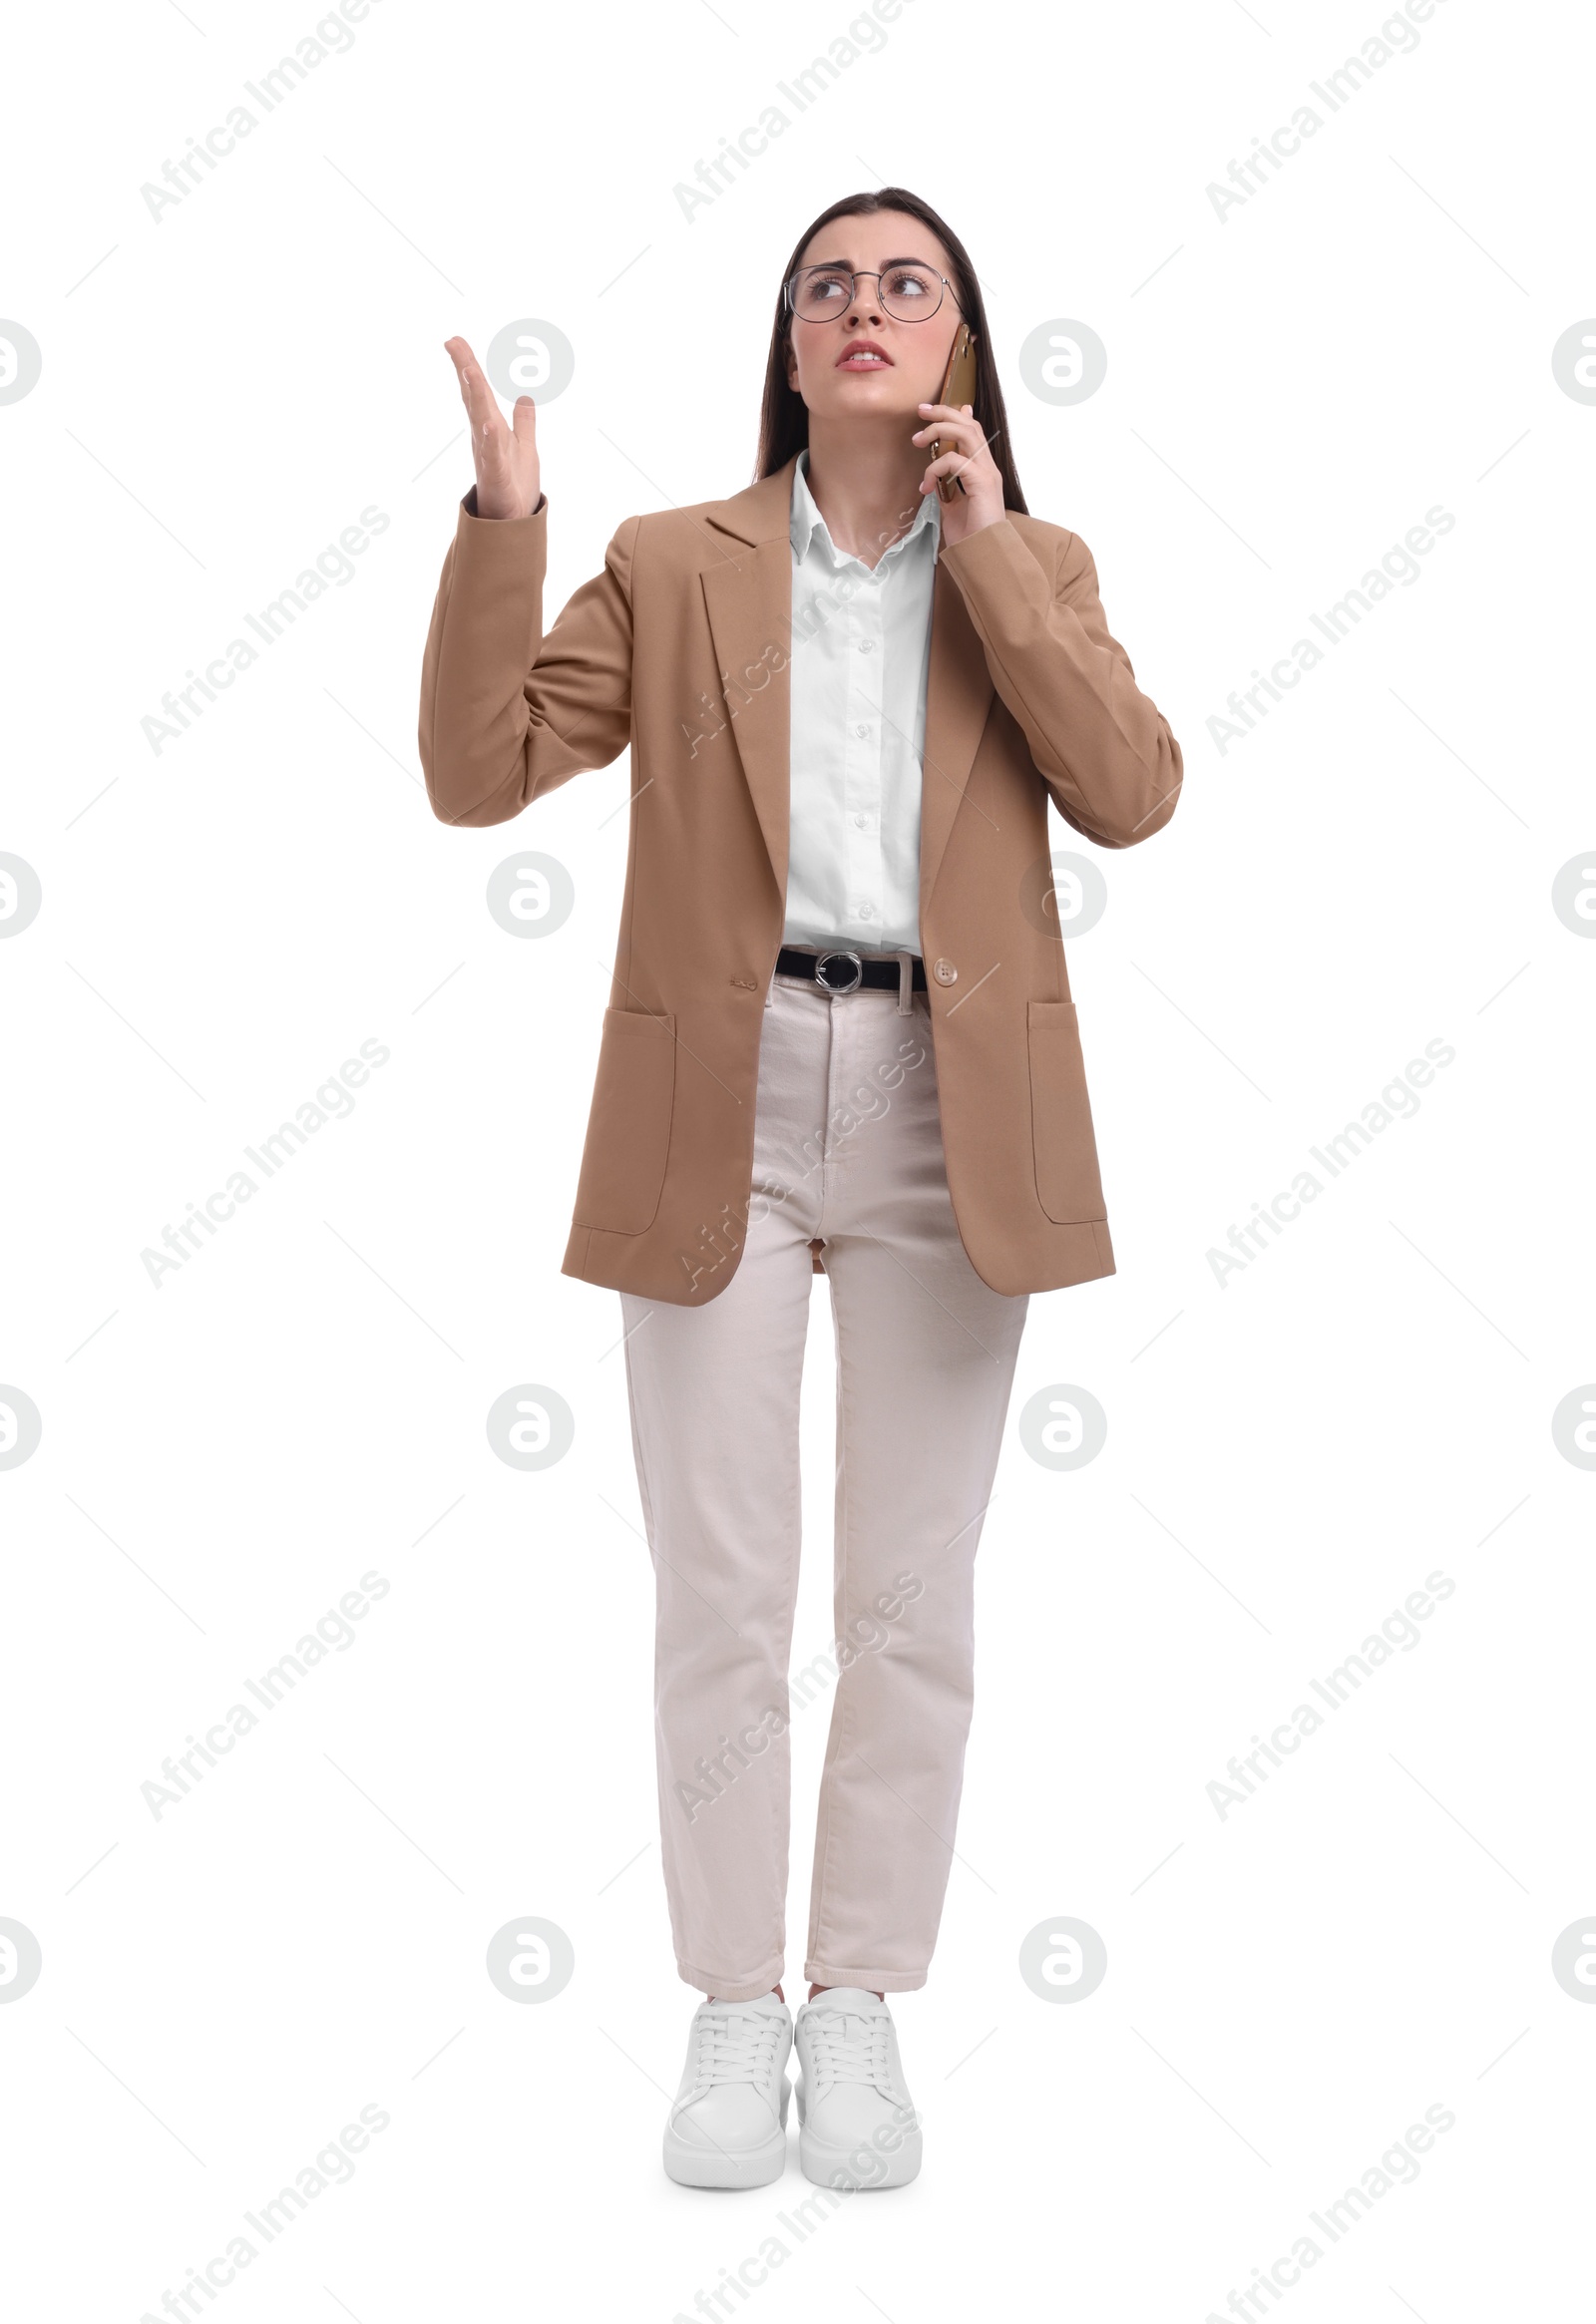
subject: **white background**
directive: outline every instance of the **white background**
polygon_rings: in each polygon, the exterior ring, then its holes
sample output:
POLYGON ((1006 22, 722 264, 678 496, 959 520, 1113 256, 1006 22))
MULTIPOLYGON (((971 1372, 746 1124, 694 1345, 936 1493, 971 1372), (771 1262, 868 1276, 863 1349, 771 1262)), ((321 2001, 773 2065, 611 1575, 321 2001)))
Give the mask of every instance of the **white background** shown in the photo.
MULTIPOLYGON (((1595 2018, 1552 1979, 1553 1940, 1596 1903, 1589 1793, 1593 1475, 1558 1455, 1551 1410, 1591 1377, 1590 989, 1596 955, 1552 914, 1553 875, 1590 841, 1591 408, 1558 390, 1550 349, 1596 302, 1590 259, 1591 25, 1572 8, 1454 0, 1224 223, 1204 191, 1381 25, 1379 7, 1210 1, 1038 12, 922 0, 691 223, 671 191, 849 25, 848 9, 682 0, 565 12, 389 1, 159 223, 140 194, 315 24, 313 7, 135 4, 33 14, 12 32, 3 309, 43 347, 39 386, 0 413, 9 687, 0 845, 36 868, 44 909, 0 954, 8 1101, 1 1373, 41 1409, 40 1449, 2 1474, 6 1823, 0 1909, 38 1937, 44 1974, 0 2019, 12 2307, 31 2318, 139 2318, 188 2281, 367 2104, 391 2117, 358 2164, 200 2311, 233 2319, 676 2315, 775 2233, 791 2255, 745 2303, 755 2318, 1071 2314, 1198 2324, 1437 2105, 1456 2123, 1279 2304, 1291 2317, 1474 2321, 1562 2312, 1585 2283, 1595 2018), (671 2187, 657 2145, 695 1996, 674 1977, 654 1835, 650 1581, 633 1481, 614 1296, 560 1275, 624 868, 627 761, 578 779, 513 828, 449 832, 429 814, 414 748, 420 646, 470 459, 444 337, 545 316, 575 345, 575 382, 542 416, 554 615, 627 514, 731 493, 750 479, 772 297, 795 236, 836 195, 888 181, 940 206, 982 270, 1028 503, 1092 547, 1110 624, 1186 751, 1180 813, 1146 848, 1102 854, 1107 916, 1070 949, 1119 1273, 1033 1301, 980 1573, 978 1703, 959 1847, 930 1985, 895 2008, 928 2155, 912 2188, 849 2205, 802 2243, 778 2224, 807 2183, 720 2197, 671 2187), (369 1037, 392 1051, 358 1099, 158 1291, 140 1257, 369 1037), (153 753, 140 724, 370 505, 391 520, 355 568, 180 739, 153 753), (281 1708, 159 1821, 140 1789, 370 1570, 390 1592, 281 1708), (1437 503, 1455 527, 1269 719, 1222 755, 1205 724, 1437 503), (1437 1568, 1454 1594, 1296 1757, 1222 1820, 1206 1788, 1437 1568), (1456 1059, 1309 1211, 1221 1289, 1206 1255, 1434 1038, 1456 1059), (578 907, 556 938, 517 943, 484 909, 492 868, 529 845, 570 867, 578 907), (1037 1466, 1013 1426, 1023 1401, 1055 1382, 1086 1385, 1108 1411, 1107 1448, 1075 1474, 1037 1466), (513 2007, 483 1970, 492 1933, 528 1913, 569 1932, 577 1973, 551 2003, 513 2007), (1061 410, 1022 386, 1017 347, 1049 317, 1087 320, 1110 350, 1103 389, 1061 410), (571 1454, 535 1475, 494 1458, 486 1409, 518 1381, 557 1387, 577 1415, 571 1454), (1084 2003, 1049 2007, 1017 1975, 1021 1938, 1060 1913, 1102 1933, 1109 1974, 1084 2003)), ((830 1639, 831 1323, 818 1278, 804 1423, 807 1535, 798 1660, 830 1639)), ((797 1718, 789 1995, 799 1992, 822 1705, 797 1718)))

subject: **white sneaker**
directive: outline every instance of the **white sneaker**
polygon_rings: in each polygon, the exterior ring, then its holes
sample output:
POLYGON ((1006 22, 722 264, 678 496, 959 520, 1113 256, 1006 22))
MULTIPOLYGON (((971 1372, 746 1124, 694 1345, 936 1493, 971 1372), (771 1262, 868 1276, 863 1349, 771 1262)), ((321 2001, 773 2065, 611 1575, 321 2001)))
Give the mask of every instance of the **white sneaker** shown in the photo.
POLYGON ((663 2158, 667 2175, 681 2185, 744 2189, 769 2183, 781 2175, 786 2163, 786 2123, 791 2086, 785 2072, 792 2045, 792 2019, 787 2005, 772 1992, 749 2002, 707 2001, 695 2011, 681 2084, 664 2131, 663 2158))
POLYGON ((824 1992, 800 2010, 794 2039, 799 2062, 800 2162, 804 2173, 814 2184, 833 2185, 841 2178, 859 2189, 906 2184, 918 2174, 922 2159, 922 2130, 903 2078, 895 2029, 887 2004, 863 1989, 837 1988, 824 1992))

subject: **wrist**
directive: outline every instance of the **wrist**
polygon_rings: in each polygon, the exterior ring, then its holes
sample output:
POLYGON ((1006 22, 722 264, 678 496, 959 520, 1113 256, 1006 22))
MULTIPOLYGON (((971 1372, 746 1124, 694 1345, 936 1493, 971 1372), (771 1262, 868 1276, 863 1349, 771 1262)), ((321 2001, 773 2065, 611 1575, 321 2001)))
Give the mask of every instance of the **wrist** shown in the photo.
POLYGON ((535 498, 531 506, 505 505, 495 495, 484 496, 480 487, 475 484, 464 498, 462 505, 468 515, 483 521, 518 522, 538 513, 547 504, 541 491, 535 498))

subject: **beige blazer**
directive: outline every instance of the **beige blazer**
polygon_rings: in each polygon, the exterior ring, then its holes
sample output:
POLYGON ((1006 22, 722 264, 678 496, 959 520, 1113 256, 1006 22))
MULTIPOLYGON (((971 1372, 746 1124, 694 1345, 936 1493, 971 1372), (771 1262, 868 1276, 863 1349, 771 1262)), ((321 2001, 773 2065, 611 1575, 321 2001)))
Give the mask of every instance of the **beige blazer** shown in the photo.
MULTIPOLYGON (((683 1306, 713 1299, 736 1272, 748 1220, 763 1003, 784 928, 788 848, 791 464, 728 499, 627 519, 607 546, 603 571, 577 590, 546 635, 542 610, 548 499, 525 520, 480 520, 468 494, 442 572, 422 668, 419 744, 431 805, 442 822, 473 827, 505 821, 579 772, 632 751, 628 864, 611 985, 564 1273, 683 1306)), ((1049 859, 1046 801, 1096 845, 1119 848, 1144 840, 1172 815, 1182 778, 1182 751, 1104 621, 1092 557, 1076 535, 1011 513, 939 556, 935 581, 922 797, 920 918, 949 1188, 962 1241, 981 1279, 1003 1295, 1052 1289, 1114 1272, 1077 1023, 1061 944, 1040 907, 1049 859)))

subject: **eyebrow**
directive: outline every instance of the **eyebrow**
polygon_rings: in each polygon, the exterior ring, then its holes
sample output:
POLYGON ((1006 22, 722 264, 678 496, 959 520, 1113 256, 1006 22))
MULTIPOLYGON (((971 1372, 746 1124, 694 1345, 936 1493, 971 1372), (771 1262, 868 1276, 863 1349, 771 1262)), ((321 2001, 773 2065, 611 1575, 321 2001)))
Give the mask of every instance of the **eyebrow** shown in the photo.
MULTIPOLYGON (((883 260, 883 271, 897 264, 911 263, 926 266, 930 271, 941 272, 930 261, 920 257, 900 254, 883 260)), ((842 257, 826 260, 809 262, 809 267, 822 267, 853 271, 842 257)), ((800 267, 800 271, 808 269, 800 267)))

